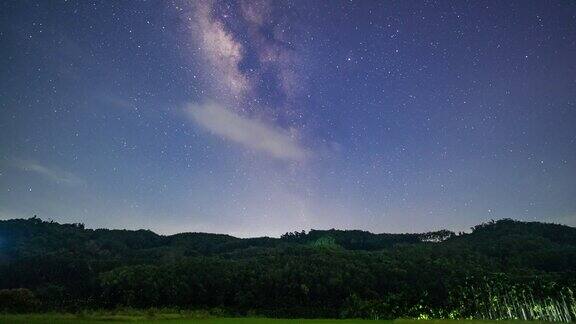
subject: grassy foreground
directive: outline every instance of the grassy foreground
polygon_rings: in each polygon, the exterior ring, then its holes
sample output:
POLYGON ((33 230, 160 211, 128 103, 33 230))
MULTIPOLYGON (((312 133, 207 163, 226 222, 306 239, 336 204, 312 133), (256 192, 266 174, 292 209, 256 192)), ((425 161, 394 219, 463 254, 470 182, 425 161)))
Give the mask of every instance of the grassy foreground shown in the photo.
MULTIPOLYGON (((451 320, 371 320, 349 319, 345 320, 323 319, 279 319, 257 318, 189 318, 176 314, 165 314, 159 315, 154 318, 148 318, 144 316, 120 315, 112 315, 82 316, 62 314, 38 314, 16 315, 6 315, 0 314, 0 323, 12 323, 17 324, 21 323, 32 324, 48 323, 53 324, 69 324, 73 323, 86 324, 100 324, 108 322, 115 323, 134 323, 167 324, 252 324, 295 324, 299 323, 308 324, 325 324, 329 323, 344 324, 369 323, 409 324, 416 323, 445 324, 462 323, 479 324, 498 323, 503 324, 526 323, 522 321, 500 321, 466 320, 461 321, 451 320)), ((544 323, 542 322, 530 322, 533 323, 544 323)))

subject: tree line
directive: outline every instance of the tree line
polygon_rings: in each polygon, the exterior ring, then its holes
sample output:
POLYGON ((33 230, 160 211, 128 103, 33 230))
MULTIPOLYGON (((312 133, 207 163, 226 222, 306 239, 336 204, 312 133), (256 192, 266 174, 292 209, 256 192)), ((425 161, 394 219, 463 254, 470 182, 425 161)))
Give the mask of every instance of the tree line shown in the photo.
POLYGON ((0 221, 0 310, 10 312, 51 311, 80 311, 86 309, 143 308, 169 308, 215 310, 230 315, 256 314, 273 317, 388 318, 408 317, 419 318, 477 318, 576 319, 576 304, 573 294, 576 287, 576 228, 535 222, 521 222, 508 219, 489 222, 473 227, 471 233, 454 233, 447 230, 412 234, 375 234, 364 231, 316 230, 287 233, 280 238, 267 237, 243 239, 221 234, 187 233, 165 236, 144 230, 134 231, 84 228, 83 224, 60 224, 35 218, 0 221))

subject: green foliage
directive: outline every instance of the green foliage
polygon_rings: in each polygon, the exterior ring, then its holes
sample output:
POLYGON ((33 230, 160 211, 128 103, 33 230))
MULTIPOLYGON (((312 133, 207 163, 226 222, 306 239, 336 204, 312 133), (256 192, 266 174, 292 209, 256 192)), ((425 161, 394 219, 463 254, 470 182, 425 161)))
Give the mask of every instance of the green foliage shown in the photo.
POLYGON ((363 231, 316 230, 288 233, 278 239, 269 237, 242 239, 220 234, 191 233, 163 236, 149 231, 91 230, 80 224, 61 224, 34 219, 0 221, 0 303, 6 311, 52 310, 78 312, 82 310, 127 308, 150 309, 138 316, 156 318, 163 308, 194 310, 204 309, 226 316, 251 314, 273 317, 334 317, 377 319, 410 318, 480 318, 497 319, 514 318, 566 320, 576 318, 573 292, 576 288, 576 229, 559 225, 502 220, 475 226, 471 233, 457 235, 447 230, 417 234, 375 234, 363 231), (21 304, 9 304, 19 299, 21 304))
POLYGON ((339 246, 334 238, 330 236, 323 236, 312 242, 311 245, 312 246, 316 248, 322 248, 331 249, 338 248, 339 246))
MULTIPOLYGON (((21 324, 100 324, 104 322, 123 323, 158 324, 329 324, 422 324, 421 320, 399 320, 389 321, 385 320, 377 321, 370 320, 348 319, 331 320, 321 319, 274 319, 258 317, 238 318, 211 318, 199 319, 193 316, 189 316, 185 314, 158 314, 151 318, 138 315, 134 316, 120 315, 93 315, 84 317, 62 314, 46 314, 4 315, 0 314, 0 323, 21 324)), ((476 324, 518 324, 521 322, 515 321, 472 321, 470 320, 463 323, 476 324)), ((437 320, 430 323, 437 324, 454 324, 454 321, 444 320, 437 320)))
POLYGON ((559 277, 555 274, 541 274, 537 276, 513 276, 503 273, 478 278, 468 278, 465 285, 456 288, 451 291, 450 299, 454 307, 454 313, 458 317, 483 318, 497 320, 507 319, 540 320, 555 322, 570 322, 576 319, 576 301, 570 286, 574 287, 574 282, 565 282, 566 278, 559 277))
POLYGON ((31 290, 23 288, 16 289, 0 289, 0 312, 11 312, 15 313, 32 312, 36 311, 38 309, 39 303, 34 294, 31 290))
POLYGON ((287 233, 281 236, 281 240, 292 243, 309 244, 313 244, 319 240, 330 238, 337 245, 350 250, 365 250, 374 251, 392 247, 401 244, 413 244, 422 242, 429 233, 421 234, 374 234, 366 231, 354 230, 338 230, 332 229, 330 230, 312 230, 307 233, 305 231, 299 232, 287 233))

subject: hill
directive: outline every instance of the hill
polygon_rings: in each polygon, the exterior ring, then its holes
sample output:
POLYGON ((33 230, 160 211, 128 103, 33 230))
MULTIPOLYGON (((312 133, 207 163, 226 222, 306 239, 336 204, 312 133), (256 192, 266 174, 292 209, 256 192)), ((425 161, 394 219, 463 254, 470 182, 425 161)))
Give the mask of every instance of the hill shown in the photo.
POLYGON ((351 317, 382 318, 413 317, 464 318, 508 318, 513 314, 527 318, 540 318, 557 308, 576 319, 576 303, 572 294, 576 287, 576 228, 560 225, 509 220, 494 221, 473 227, 471 233, 456 234, 446 230, 427 233, 403 234, 381 234, 352 230, 312 230, 308 232, 287 233, 280 238, 238 238, 223 234, 187 233, 164 236, 145 230, 131 231, 125 230, 87 229, 81 224, 61 224, 32 218, 0 221, 0 311, 72 310, 126 307, 144 308, 163 307, 190 309, 218 309, 229 314, 257 314, 287 317, 351 317))

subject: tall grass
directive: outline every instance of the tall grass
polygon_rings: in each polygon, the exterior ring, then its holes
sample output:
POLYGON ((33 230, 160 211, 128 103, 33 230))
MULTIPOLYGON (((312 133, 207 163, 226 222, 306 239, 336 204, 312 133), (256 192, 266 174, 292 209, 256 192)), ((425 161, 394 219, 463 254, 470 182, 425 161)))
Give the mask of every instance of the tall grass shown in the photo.
MULTIPOLYGON (((536 320, 556 322, 569 322, 576 321, 576 301, 573 290, 568 287, 561 287, 551 283, 546 287, 523 284, 512 284, 492 281, 480 286, 472 285, 462 289, 457 295, 461 300, 455 310, 450 317, 457 318, 465 317, 478 319, 501 320, 517 319, 522 320, 536 320)), ((451 297, 452 301, 457 303, 455 295, 451 297)))

